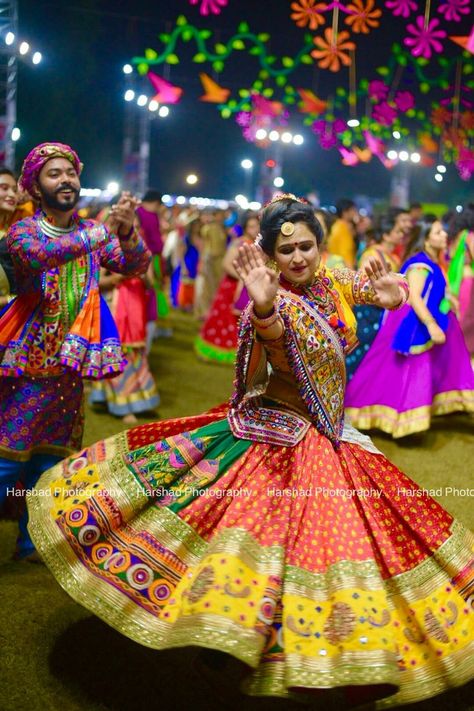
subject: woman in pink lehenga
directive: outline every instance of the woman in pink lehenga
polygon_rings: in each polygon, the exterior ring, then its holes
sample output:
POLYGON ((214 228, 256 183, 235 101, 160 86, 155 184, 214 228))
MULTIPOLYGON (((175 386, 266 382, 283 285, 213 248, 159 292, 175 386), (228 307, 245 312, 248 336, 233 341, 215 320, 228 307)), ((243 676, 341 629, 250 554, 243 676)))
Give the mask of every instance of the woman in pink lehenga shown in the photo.
POLYGON ((397 438, 429 429, 432 416, 459 411, 474 412, 474 375, 458 320, 453 312, 445 313, 441 309, 446 289, 445 267, 443 258, 447 245, 447 235, 440 221, 436 221, 425 230, 423 249, 409 258, 400 271, 406 275, 410 288, 410 301, 399 311, 388 314, 372 345, 348 386, 345 399, 346 411, 355 427, 365 430, 377 428, 397 438))

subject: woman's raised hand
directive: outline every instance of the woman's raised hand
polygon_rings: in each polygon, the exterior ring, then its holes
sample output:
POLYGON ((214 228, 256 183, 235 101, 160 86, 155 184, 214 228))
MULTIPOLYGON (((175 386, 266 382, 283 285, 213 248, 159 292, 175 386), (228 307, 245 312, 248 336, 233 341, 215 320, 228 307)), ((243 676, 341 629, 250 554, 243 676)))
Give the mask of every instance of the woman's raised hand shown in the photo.
POLYGON ((376 295, 376 303, 379 307, 391 309, 397 306, 402 301, 403 295, 398 276, 389 269, 387 265, 375 257, 371 257, 365 266, 364 270, 371 282, 376 295))
POLYGON ((252 299, 257 310, 264 314, 271 310, 279 285, 277 273, 265 265, 266 258, 261 248, 254 244, 244 244, 239 249, 237 258, 234 260, 233 265, 239 277, 243 282, 251 299, 252 299))

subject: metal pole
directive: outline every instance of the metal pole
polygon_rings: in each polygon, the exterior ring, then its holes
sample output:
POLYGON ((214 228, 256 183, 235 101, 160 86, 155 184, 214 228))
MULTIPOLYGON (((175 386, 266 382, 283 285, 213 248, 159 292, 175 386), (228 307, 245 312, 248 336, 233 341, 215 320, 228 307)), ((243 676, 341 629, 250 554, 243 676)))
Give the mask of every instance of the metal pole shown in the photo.
POLYGON ((12 139, 12 131, 16 124, 17 110, 17 64, 16 51, 5 44, 5 37, 10 31, 17 39, 18 33, 18 0, 0 0, 0 162, 5 162, 12 170, 15 166, 15 143, 12 139))
POLYGON ((143 195, 147 190, 149 183, 150 147, 151 122, 149 112, 144 108, 140 113, 139 136, 139 163, 138 186, 138 191, 140 195, 143 195))

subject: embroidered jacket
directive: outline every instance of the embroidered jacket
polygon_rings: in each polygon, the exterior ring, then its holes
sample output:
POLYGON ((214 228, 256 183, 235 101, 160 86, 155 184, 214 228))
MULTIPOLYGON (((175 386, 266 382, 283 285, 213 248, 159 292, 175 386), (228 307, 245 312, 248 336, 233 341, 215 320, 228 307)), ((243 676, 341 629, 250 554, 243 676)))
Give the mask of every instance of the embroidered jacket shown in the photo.
POLYGON ((75 218, 73 226, 68 230, 60 230, 48 222, 41 209, 34 215, 18 222, 11 227, 7 237, 8 247, 15 266, 18 296, 4 308, 0 315, 0 374, 8 376, 34 375, 39 376, 57 375, 70 368, 86 378, 97 379, 113 376, 123 370, 123 357, 115 325, 107 305, 99 294, 98 283, 101 266, 111 271, 131 275, 139 275, 145 273, 150 260, 150 254, 135 230, 126 240, 110 234, 105 226, 92 221, 75 218))
POLYGON ((228 417, 232 430, 236 436, 276 444, 292 446, 302 438, 311 424, 336 444, 340 440, 344 426, 345 354, 357 344, 355 333, 356 323, 351 307, 356 304, 372 304, 376 295, 366 274, 345 268, 331 271, 324 267, 319 270, 311 286, 297 287, 282 280, 275 304, 284 323, 284 334, 276 341, 265 341, 257 339, 251 318, 253 302, 246 308, 241 320, 236 368, 235 388, 228 417), (268 363, 272 370, 268 374, 268 363))

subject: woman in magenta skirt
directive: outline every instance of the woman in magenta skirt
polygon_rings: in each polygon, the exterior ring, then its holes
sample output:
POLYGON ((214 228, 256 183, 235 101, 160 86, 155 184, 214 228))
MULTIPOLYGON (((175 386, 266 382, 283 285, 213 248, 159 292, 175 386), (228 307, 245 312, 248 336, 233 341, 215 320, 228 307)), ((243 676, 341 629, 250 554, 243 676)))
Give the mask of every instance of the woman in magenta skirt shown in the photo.
POLYGON ((365 430, 375 428, 388 433, 397 438, 430 429, 431 417, 458 411, 474 412, 474 376, 465 342, 457 319, 453 312, 442 313, 440 309, 446 290, 444 255, 447 245, 447 234, 439 220, 425 228, 421 250, 409 257, 402 269, 410 285, 410 301, 398 312, 386 313, 386 318, 371 348, 364 358, 347 389, 345 402, 347 414, 356 428, 365 430))

